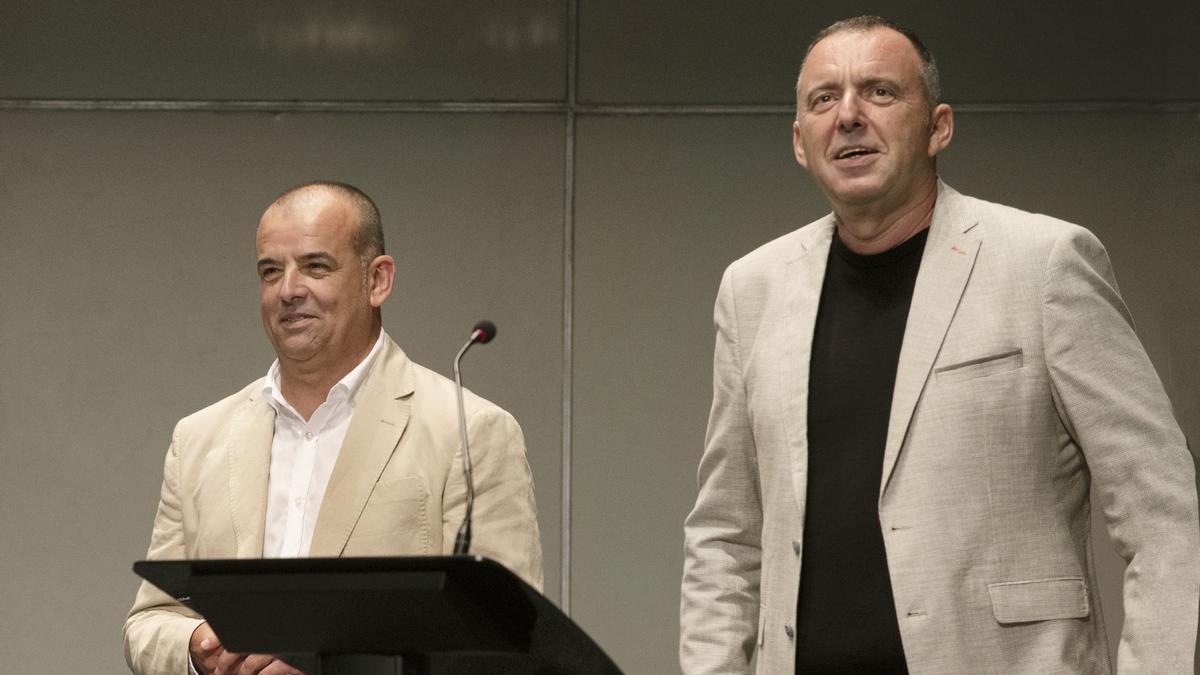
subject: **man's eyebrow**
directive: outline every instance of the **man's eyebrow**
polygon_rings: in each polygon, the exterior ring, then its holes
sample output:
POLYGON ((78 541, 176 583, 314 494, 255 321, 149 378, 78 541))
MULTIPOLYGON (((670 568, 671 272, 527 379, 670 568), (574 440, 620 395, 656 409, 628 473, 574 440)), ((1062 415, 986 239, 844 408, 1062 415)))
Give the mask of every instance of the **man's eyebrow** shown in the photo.
POLYGON ((859 88, 866 88, 881 85, 885 86, 890 89, 898 91, 902 89, 899 82, 890 78, 877 76, 863 78, 855 81, 859 88))
POLYGON ((326 262, 331 264, 336 263, 336 258, 330 253, 322 251, 318 251, 300 255, 297 260, 301 262, 326 262))
MULTIPOLYGON (((336 264, 336 258, 330 253, 323 251, 317 251, 303 254, 297 257, 297 260, 302 263, 311 262, 325 262, 331 264, 336 264)), ((263 257, 258 259, 257 266, 261 267, 265 265, 275 264, 279 264, 277 259, 269 257, 263 257)))
POLYGON ((828 90, 836 88, 836 83, 832 80, 821 80, 807 87, 801 87, 801 94, 809 95, 814 92, 828 90))

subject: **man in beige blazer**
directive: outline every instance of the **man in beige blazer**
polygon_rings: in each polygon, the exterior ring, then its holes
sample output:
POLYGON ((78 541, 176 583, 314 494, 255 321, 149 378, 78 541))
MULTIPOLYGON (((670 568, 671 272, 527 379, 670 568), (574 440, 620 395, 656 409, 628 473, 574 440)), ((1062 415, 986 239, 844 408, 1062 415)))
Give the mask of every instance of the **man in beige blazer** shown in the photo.
POLYGON ((798 79, 794 153, 831 201, 833 213, 750 253, 727 268, 717 297, 713 404, 699 475, 700 492, 685 527, 686 550, 681 609, 681 664, 685 673, 745 673, 756 655, 758 672, 1069 673, 1111 673, 1089 534, 1092 489, 1117 551, 1126 561, 1123 623, 1115 668, 1123 673, 1191 673, 1200 601, 1200 543, 1193 461, 1159 380, 1135 334, 1103 247, 1087 230, 1058 220, 963 196, 937 179, 935 157, 952 138, 953 112, 938 101, 936 66, 915 35, 875 16, 836 23, 813 40, 798 79), (897 347, 883 384, 854 383, 858 360, 873 362, 877 323, 897 347), (894 295, 902 302, 896 323, 880 322, 870 311, 854 316, 868 330, 828 332, 857 301, 884 316, 894 295), (873 286, 878 270, 911 261, 911 276, 873 286), (880 429, 876 445, 838 445, 861 427, 880 429), (885 390, 880 409, 842 394, 885 390), (858 476, 870 476, 865 490, 854 489, 858 476), (831 365, 829 353, 848 355, 831 365))
MULTIPOLYGON (((293 188, 270 205, 259 226, 257 244, 264 328, 279 358, 267 377, 178 422, 166 457, 161 495, 148 554, 151 559, 262 558, 265 540, 273 555, 305 555, 315 557, 450 554, 466 503, 454 383, 412 361, 382 330, 380 308, 391 292, 395 262, 384 253, 378 211, 366 195, 345 183, 317 182, 293 188), (340 413, 344 438, 326 449, 328 468, 321 476, 320 457, 302 461, 299 446, 335 432, 340 413), (307 486, 324 480, 326 487, 294 496, 285 483, 307 486), (284 421, 301 431, 289 446, 284 421), (302 505, 314 492, 316 504, 302 505), (294 497, 296 514, 287 511, 294 497)), ((465 401, 475 486, 472 552, 500 561, 537 589, 542 585, 542 562, 533 490, 521 429, 509 413, 468 391, 465 401)), ((124 627, 127 662, 136 674, 290 673, 294 670, 270 656, 226 653, 204 618, 144 582, 124 627)))

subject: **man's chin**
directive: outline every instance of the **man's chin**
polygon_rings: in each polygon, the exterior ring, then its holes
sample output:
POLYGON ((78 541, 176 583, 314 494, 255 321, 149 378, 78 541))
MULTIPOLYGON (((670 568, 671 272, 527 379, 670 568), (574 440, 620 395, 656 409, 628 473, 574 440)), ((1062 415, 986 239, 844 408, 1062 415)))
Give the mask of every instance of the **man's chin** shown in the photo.
POLYGON ((274 345, 277 356, 282 360, 294 362, 302 362, 310 360, 320 352, 319 340, 307 335, 288 335, 279 336, 274 345))
POLYGON ((863 180, 840 184, 826 191, 827 196, 833 205, 854 208, 867 207, 879 202, 882 198, 885 191, 877 180, 863 180))

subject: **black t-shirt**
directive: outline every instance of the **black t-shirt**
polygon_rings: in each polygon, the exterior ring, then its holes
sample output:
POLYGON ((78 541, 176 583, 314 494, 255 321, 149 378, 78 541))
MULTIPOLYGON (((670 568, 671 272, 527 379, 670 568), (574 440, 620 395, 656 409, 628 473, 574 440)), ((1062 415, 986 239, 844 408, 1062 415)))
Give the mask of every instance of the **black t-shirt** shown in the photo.
POLYGON ((807 496, 797 626, 796 673, 907 673, 878 513, 882 465, 897 366, 909 308, 927 234, 926 229, 895 248, 869 257, 852 252, 834 235, 824 280, 812 344, 809 383, 807 496))

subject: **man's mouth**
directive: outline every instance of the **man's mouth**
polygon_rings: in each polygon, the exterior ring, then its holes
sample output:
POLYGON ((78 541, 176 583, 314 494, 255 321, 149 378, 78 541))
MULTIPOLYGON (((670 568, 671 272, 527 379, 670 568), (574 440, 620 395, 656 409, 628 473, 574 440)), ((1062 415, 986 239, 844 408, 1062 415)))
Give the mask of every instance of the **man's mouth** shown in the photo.
POLYGON ((878 151, 870 148, 859 146, 852 146, 839 150, 834 157, 835 160, 850 159, 877 153, 878 151))
POLYGON ((292 325, 308 319, 312 319, 316 318, 315 316, 301 313, 290 313, 281 317, 281 322, 285 325, 292 325))

